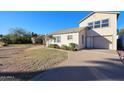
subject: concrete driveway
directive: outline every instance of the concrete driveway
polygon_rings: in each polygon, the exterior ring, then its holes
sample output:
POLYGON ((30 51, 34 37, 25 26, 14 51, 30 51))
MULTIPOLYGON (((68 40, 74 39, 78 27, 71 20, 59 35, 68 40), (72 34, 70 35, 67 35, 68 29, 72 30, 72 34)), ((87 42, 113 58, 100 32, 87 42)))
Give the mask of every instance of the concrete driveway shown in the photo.
POLYGON ((48 70, 33 78, 32 80, 55 81, 80 81, 103 80, 124 80, 124 64, 122 64, 118 55, 116 52, 117 51, 101 50, 80 50, 82 51, 73 52, 69 52, 69 59, 64 62, 63 62, 48 70))

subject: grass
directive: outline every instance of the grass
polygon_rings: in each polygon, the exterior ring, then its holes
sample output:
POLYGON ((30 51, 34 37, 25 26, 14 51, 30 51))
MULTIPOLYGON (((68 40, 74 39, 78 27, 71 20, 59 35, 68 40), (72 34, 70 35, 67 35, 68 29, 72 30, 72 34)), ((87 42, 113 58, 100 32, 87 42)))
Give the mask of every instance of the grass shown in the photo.
POLYGON ((68 56, 67 52, 57 50, 53 49, 41 48, 36 49, 38 48, 34 49, 28 49, 24 51, 24 52, 20 54, 15 57, 14 57, 13 61, 14 60, 8 68, 6 68, 6 73, 2 73, 2 75, 4 75, 12 77, 13 78, 9 80, 28 80, 35 76, 43 71, 44 71, 51 67, 52 66, 65 60, 69 57, 68 56))

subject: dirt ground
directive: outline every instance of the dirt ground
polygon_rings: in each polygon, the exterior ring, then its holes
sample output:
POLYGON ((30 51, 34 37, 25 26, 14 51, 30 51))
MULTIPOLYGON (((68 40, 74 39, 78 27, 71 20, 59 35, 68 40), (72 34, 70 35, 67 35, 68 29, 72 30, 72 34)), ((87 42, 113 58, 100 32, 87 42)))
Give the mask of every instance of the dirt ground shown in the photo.
POLYGON ((0 48, 0 67, 1 65, 0 70, 1 72, 2 70, 2 69, 8 65, 10 65, 13 61, 14 63, 14 59, 15 60, 17 55, 21 54, 26 48, 30 48, 26 46, 19 46, 17 47, 6 47, 0 48), (3 68, 1 68, 1 67, 2 67, 3 68))
POLYGON ((13 78, 8 75, 2 75, 4 74, 1 74, 5 72, 9 69, 13 70, 17 67, 14 65, 18 64, 14 61, 18 59, 15 57, 19 55, 26 49, 30 47, 28 46, 20 46, 12 47, 14 46, 10 46, 8 47, 4 47, 0 48, 0 77, 1 75, 0 80, 5 80, 3 79, 7 76, 8 79, 6 80, 13 80, 11 79, 13 78))
MULTIPOLYGON (((59 60, 54 58, 54 59, 51 60, 51 58, 47 57, 47 56, 41 61, 38 61, 41 59, 39 59, 33 58, 37 61, 35 62, 27 63, 31 60, 30 58, 32 53, 29 51, 36 48, 40 48, 42 46, 33 47, 35 46, 8 46, 10 47, 6 47, 0 48, 0 80, 29 80, 29 78, 33 78, 31 77, 37 75, 41 73, 41 70, 39 73, 38 71, 36 72, 28 71, 27 73, 27 68, 29 71, 30 67, 32 71, 32 66, 34 70, 35 69, 34 67, 41 67, 42 65, 42 61, 45 63, 49 61, 48 60, 51 62, 57 60, 59 60), (23 61, 25 62, 20 63, 22 62, 18 61, 20 57, 23 57, 23 61), (23 55, 24 51, 27 51, 28 55, 23 55), (27 61, 28 59, 28 62, 27 61)), ((91 51, 87 51, 81 50, 83 51, 74 52, 70 52, 72 53, 72 57, 67 60, 71 60, 69 61, 66 66, 67 66, 70 61, 71 61, 70 65, 72 65, 73 61, 80 65, 81 67, 80 63, 82 62, 83 68, 84 66, 84 62, 88 60, 90 60, 92 60, 90 61, 97 60, 93 62, 103 63, 109 66, 110 63, 114 64, 112 63, 114 62, 119 63, 121 62, 117 60, 119 59, 114 59, 116 58, 112 56, 115 55, 115 52, 111 51, 107 52, 103 50, 100 51, 96 50, 91 51), (105 60, 104 56, 105 57, 109 57, 109 55, 113 57, 105 60), (82 57, 75 59, 76 55, 77 57, 81 56, 82 54, 82 57), (91 54, 90 59, 86 58, 88 57, 90 56, 87 56, 91 54), (99 54, 101 57, 98 57, 99 54), (97 55, 93 55, 96 54, 98 54, 97 55), (89 54, 87 55, 85 54, 89 54), (97 56, 98 58, 96 58, 97 56)), ((124 61, 124 51, 118 51, 118 53, 122 61, 123 63, 124 61)), ((114 67, 118 67, 120 68, 118 69, 123 68, 117 65, 111 65, 111 67, 108 67, 106 68, 110 70, 106 72, 108 73, 110 71, 111 73, 111 69, 109 68, 112 68, 112 72, 114 67)), ((37 51, 35 51, 38 56, 39 54, 39 57, 37 58, 42 58, 43 55, 37 53, 37 51)), ((53 53, 56 51, 52 51, 48 54, 54 54, 54 55, 51 56, 53 57, 57 55, 55 54, 53 53)), ((119 72, 119 73, 124 70, 118 70, 119 72)), ((62 54, 57 54, 60 57, 60 56, 62 54)), ((89 63, 88 65, 88 70, 89 68, 89 63)), ((70 75, 70 72, 67 74, 70 75)), ((45 51, 44 51, 45 53, 47 52, 45 51)), ((61 60, 60 58, 59 58, 60 61, 61 60)), ((85 65, 86 67, 87 65, 87 64, 85 65)), ((71 72, 73 72, 72 69, 71 72)), ((110 72, 109 76, 111 74, 110 72)), ((41 51, 43 52, 42 49, 41 51)), ((90 62, 85 62, 88 63, 90 62)), ((85 72, 84 69, 83 71, 85 72)), ((101 74, 101 69, 100 72, 101 74)), ((99 76, 101 75, 96 75, 99 76)), ((121 77, 122 79, 122 74, 121 77)), ((33 53, 34 54, 34 50, 33 53)), ((34 57, 34 55, 32 56, 34 57)), ((91 63, 93 63, 92 61, 91 63)), ((40 69, 42 68, 38 68, 40 69)), ((94 71, 93 69, 92 71, 94 71)), ((74 76, 76 76, 75 74, 74 76)), ((117 76, 119 76, 118 74, 117 76)), ((42 79, 41 77, 40 79, 42 79)), ((46 77, 45 79, 47 79, 46 77)), ((75 67, 75 64, 74 65, 75 67)))
POLYGON ((67 59, 67 53, 63 51, 60 51, 53 49, 44 48, 44 46, 38 45, 39 46, 35 45, 21 45, 17 46, 13 46, 5 47, 0 48, 0 80, 29 80, 36 75, 43 72, 44 71, 56 64, 63 61, 63 60, 67 59))

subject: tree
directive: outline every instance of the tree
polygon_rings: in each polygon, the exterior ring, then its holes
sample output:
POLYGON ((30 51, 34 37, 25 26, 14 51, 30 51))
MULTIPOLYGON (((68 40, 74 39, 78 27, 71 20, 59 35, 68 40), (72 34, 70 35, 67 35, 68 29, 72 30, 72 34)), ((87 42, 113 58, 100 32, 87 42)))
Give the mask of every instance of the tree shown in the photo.
POLYGON ((7 41, 10 45, 11 43, 14 44, 20 44, 31 43, 31 33, 27 31, 22 28, 12 28, 10 29, 9 30, 9 34, 4 36, 4 39, 5 37, 7 41))
POLYGON ((0 38, 4 37, 2 36, 4 35, 0 34, 0 38))
POLYGON ((124 34, 124 28, 120 29, 120 31, 118 33, 118 35, 124 34))
POLYGON ((33 35, 29 32, 28 32, 22 28, 13 28, 9 29, 9 34, 16 36, 21 36, 19 37, 24 36, 29 36, 33 35))

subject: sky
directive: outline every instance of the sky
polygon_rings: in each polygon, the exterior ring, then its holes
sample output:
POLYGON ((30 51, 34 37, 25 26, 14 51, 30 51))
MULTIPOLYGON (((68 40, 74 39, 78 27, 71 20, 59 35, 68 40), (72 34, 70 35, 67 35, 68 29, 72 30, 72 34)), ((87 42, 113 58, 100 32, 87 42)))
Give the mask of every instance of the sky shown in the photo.
MULTIPOLYGON (((79 25, 78 23, 79 21, 90 13, 92 12, 90 11, 0 11, 0 34, 7 34, 9 33, 9 29, 12 28, 16 28, 16 27, 25 29, 25 30, 30 32, 34 32, 38 34, 46 34, 59 30, 63 29, 70 28, 78 27, 79 25)), ((118 21, 118 29, 124 28, 124 12, 119 10, 120 14, 118 21)))

